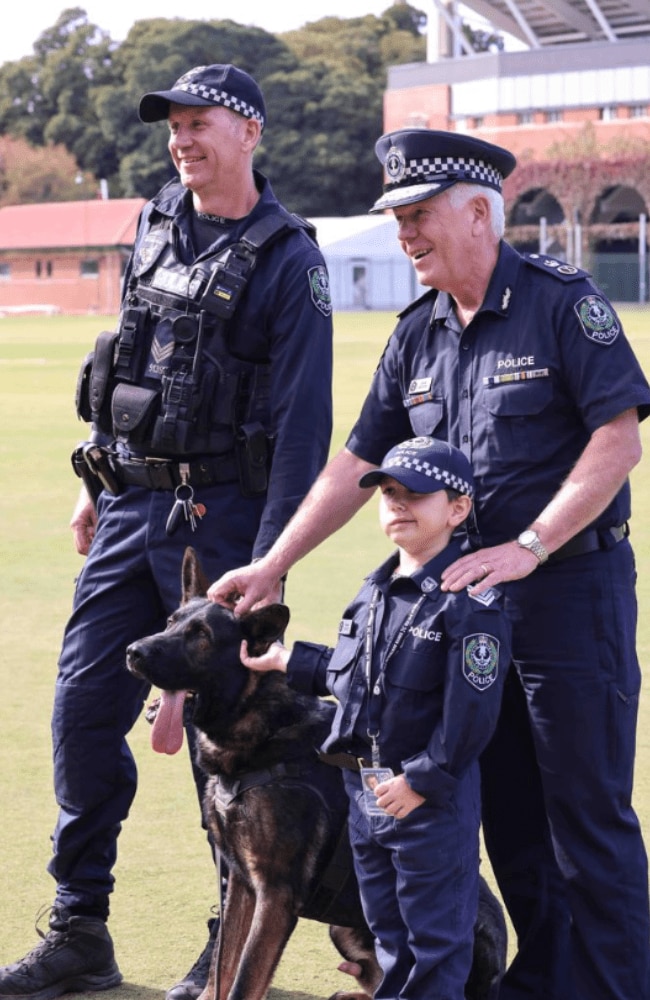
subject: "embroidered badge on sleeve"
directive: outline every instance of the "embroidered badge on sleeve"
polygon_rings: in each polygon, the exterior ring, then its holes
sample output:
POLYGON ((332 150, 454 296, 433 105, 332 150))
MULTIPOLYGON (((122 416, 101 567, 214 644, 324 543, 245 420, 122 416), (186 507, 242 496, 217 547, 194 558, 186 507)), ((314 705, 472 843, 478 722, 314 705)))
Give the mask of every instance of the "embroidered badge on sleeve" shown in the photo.
POLYGON ((308 271, 308 277, 312 302, 319 311, 325 316, 329 317, 332 312, 332 307, 328 274, 326 268, 322 265, 312 267, 308 271))
POLYGON ((500 641, 487 633, 477 633, 465 637, 463 641, 463 673, 465 678, 474 689, 482 692, 493 686, 498 676, 500 641))
POLYGON ((584 333, 588 339, 602 346, 610 346, 617 338, 620 332, 620 326, 613 310, 606 300, 596 294, 583 297, 578 301, 574 307, 584 333))

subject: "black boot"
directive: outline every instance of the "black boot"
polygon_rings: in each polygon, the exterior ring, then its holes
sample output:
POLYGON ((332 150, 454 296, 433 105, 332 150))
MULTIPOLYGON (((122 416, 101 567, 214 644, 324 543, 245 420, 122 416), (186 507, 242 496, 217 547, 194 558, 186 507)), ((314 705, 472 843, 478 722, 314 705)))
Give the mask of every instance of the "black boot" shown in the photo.
POLYGON ((0 1000, 19 1000, 24 997, 33 1000, 50 1000, 68 992, 105 990, 116 986, 123 980, 114 958, 113 943, 104 920, 93 917, 70 915, 65 907, 54 907, 51 912, 47 935, 37 930, 42 939, 22 960, 0 969, 0 1000))
POLYGON ((208 920, 209 938, 202 952, 192 967, 182 980, 178 982, 167 991, 165 1000, 196 1000, 203 991, 207 983, 212 955, 219 928, 219 916, 208 920))

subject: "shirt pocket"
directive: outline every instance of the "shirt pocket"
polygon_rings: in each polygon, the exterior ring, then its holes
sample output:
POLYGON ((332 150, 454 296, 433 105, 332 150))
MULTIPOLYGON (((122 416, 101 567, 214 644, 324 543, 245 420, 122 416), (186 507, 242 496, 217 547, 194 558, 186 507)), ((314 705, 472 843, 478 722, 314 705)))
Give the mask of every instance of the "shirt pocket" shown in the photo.
POLYGON ((535 454, 538 448, 546 448, 548 444, 549 425, 547 421, 536 419, 552 407, 554 396, 553 382, 550 378, 535 380, 492 387, 486 394, 486 405, 490 430, 490 439, 501 456, 508 455, 512 457, 535 454))
POLYGON ((443 420, 445 413, 444 401, 441 397, 424 400, 412 405, 406 404, 410 422, 416 436, 423 436, 427 435, 436 436, 434 432, 439 428, 443 420))
POLYGON ((416 650, 411 649, 403 656, 396 657, 388 667, 387 676, 388 683, 393 687, 407 691, 420 692, 431 692, 442 684, 442 674, 436 666, 436 659, 433 650, 427 649, 416 650))
POLYGON ((327 667, 327 688, 340 701, 344 700, 351 686, 353 676, 360 653, 362 642, 359 637, 351 636, 339 636, 338 641, 327 667))

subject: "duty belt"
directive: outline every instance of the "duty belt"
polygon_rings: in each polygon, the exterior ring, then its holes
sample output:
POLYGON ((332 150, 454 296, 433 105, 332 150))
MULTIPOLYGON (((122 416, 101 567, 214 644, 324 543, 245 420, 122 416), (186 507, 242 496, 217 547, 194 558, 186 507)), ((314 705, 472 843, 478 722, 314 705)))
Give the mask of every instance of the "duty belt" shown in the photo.
POLYGON ((372 762, 363 758, 358 757, 351 753, 341 752, 329 754, 324 752, 318 752, 319 759, 324 763, 347 770, 358 772, 363 768, 372 768, 372 762))
MULTIPOLYGON (((344 751, 335 753, 328 753, 319 751, 318 756, 322 762, 345 770, 348 770, 359 773, 361 769, 373 767, 372 761, 344 751)), ((396 774, 401 774, 401 768, 393 766, 392 770, 396 774)))
POLYGON ((575 536, 549 556, 548 562, 552 563, 576 556, 596 551, 609 549, 619 542, 628 537, 630 532, 629 525, 626 521, 623 525, 601 529, 589 529, 575 536))
POLYGON ((133 485, 155 490, 174 490, 186 479, 193 487, 238 481, 238 473, 234 452, 221 456, 209 456, 181 463, 176 461, 153 458, 124 458, 113 456, 112 463, 116 479, 122 485, 133 485))

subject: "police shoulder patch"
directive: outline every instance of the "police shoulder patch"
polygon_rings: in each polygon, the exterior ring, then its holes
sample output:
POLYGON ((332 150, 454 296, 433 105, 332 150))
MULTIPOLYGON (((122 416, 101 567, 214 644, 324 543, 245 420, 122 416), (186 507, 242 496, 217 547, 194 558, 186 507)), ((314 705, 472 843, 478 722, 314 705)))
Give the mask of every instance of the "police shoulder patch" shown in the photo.
POLYGON ((475 690, 483 692, 489 689, 497 680, 499 667, 499 657, 500 641, 495 637, 486 633, 476 633, 463 638, 463 657, 462 668, 464 677, 475 690))
POLYGON ((574 308, 583 332, 588 339, 602 346, 610 346, 617 338, 621 330, 620 325, 612 307, 603 297, 597 294, 582 297, 575 305, 574 308))
POLYGON ((325 266, 321 264, 308 269, 308 278, 312 303, 323 315, 329 317, 332 313, 332 307, 328 274, 325 266))
POLYGON ((524 262, 545 272, 551 274, 561 280, 568 282, 576 280, 580 278, 588 277, 588 272, 555 258, 534 253, 522 255, 524 262))

